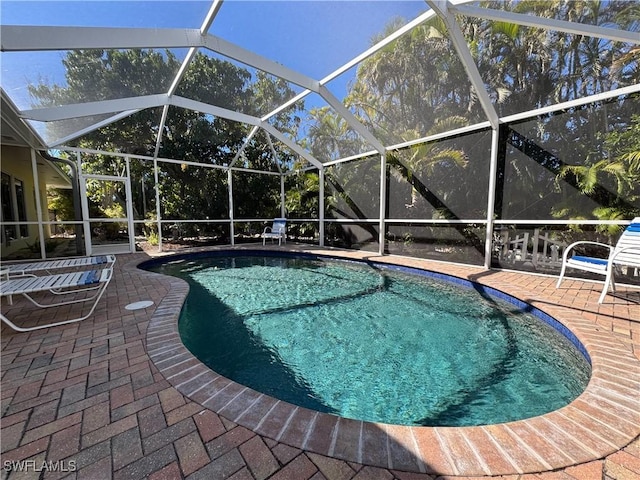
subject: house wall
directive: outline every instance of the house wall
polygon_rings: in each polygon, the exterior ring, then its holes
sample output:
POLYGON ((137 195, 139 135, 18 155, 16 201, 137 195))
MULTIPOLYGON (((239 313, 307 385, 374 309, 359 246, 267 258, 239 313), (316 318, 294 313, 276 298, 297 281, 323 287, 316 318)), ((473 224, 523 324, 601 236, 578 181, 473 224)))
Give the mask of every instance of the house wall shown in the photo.
MULTIPOLYGON (((37 222, 35 187, 33 176, 30 149, 26 148, 2 145, 0 152, 0 171, 9 176, 15 211, 15 181, 20 180, 23 184, 26 219, 30 222, 37 222)), ((15 227, 16 235, 15 239, 8 238, 4 233, 6 228, 3 223, 2 230, 1 256, 4 260, 19 250, 27 248, 36 248, 35 254, 39 257, 40 251, 36 244, 39 239, 39 235, 37 225, 27 225, 28 235, 23 237, 19 227, 15 227)), ((46 185, 41 178, 38 186, 42 207, 42 212, 47 212, 46 185)), ((44 237, 49 238, 48 226, 45 226, 44 237)))

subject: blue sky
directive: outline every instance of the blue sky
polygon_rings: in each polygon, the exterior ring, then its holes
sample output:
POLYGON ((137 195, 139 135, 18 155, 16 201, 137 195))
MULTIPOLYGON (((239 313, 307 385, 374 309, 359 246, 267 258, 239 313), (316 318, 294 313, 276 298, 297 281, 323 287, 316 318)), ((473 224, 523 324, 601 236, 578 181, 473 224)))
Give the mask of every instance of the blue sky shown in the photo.
MULTIPOLYGON (((366 49, 373 35, 382 31, 386 23, 396 15, 410 20, 427 9, 422 0, 401 1, 259 1, 229 0, 223 4, 210 32, 317 79, 322 78, 366 49)), ((185 28, 199 28, 209 7, 210 2, 176 1, 135 2, 123 1, 73 1, 69 2, 20 0, 0 2, 2 24, 19 25, 62 25, 185 28)))
MULTIPOLYGON (((396 16, 410 21, 428 8, 423 0, 397 1, 381 1, 308 0, 300 1, 280 0, 270 1, 227 0, 223 4, 209 32, 316 79, 323 78, 368 48, 373 36, 383 31, 386 24, 396 16)), ((1 24, 14 25, 52 25, 136 27, 151 28, 199 28, 210 6, 210 1, 149 1, 141 2, 123 1, 0 1, 1 24)), ((2 85, 12 96, 20 108, 29 108, 26 84, 42 80, 59 84, 64 83, 64 71, 60 62, 66 52, 22 53, 2 53, 2 85)), ((343 98, 346 93, 346 84, 354 75, 354 70, 335 80, 328 86, 338 98, 343 98)), ((176 52, 179 56, 186 54, 184 50, 176 52)))

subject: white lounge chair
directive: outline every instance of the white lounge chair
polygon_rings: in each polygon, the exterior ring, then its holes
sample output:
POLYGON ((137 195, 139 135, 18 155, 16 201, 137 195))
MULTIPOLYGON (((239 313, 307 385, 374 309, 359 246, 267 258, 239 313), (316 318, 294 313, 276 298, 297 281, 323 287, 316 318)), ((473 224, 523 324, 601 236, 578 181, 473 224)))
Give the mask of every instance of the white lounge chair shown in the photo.
POLYGON ((80 317, 33 327, 22 328, 16 325, 7 318, 4 314, 0 313, 0 319, 16 331, 22 332, 29 331, 77 322, 85 319, 91 315, 111 280, 113 271, 112 265, 110 268, 41 276, 28 275, 0 281, 0 296, 22 295, 35 305, 41 308, 46 308, 83 302, 93 302, 90 310, 87 314, 80 317), (44 304, 35 300, 30 294, 41 292, 48 292, 55 295, 70 295, 89 290, 96 290, 92 295, 70 300, 44 304))
POLYGON ((2 267, 3 273, 9 274, 9 277, 22 276, 28 274, 34 274, 38 272, 45 272, 50 275, 54 270, 63 269, 75 269, 85 267, 91 267, 96 268, 101 265, 109 264, 113 264, 116 260, 114 255, 102 255, 98 256, 79 257, 48 260, 36 261, 34 262, 9 264, 3 263, 2 267))
MULTIPOLYGON (((117 258, 113 255, 101 255, 97 256, 76 257, 30 262, 26 262, 9 264, 3 263, 0 270, 0 276, 4 279, 25 276, 36 276, 43 273, 49 275, 55 273, 55 270, 77 271, 86 267, 98 268, 103 265, 107 267, 113 266, 117 258)), ((12 296, 8 294, 8 303, 12 306, 12 296)))
POLYGON ((602 303, 610 286, 615 293, 614 271, 616 266, 625 266, 635 268, 640 268, 640 217, 636 217, 623 233, 615 246, 589 241, 578 241, 568 246, 563 253, 562 267, 556 288, 560 286, 567 267, 598 274, 605 275, 604 287, 597 303, 602 303), (607 257, 592 257, 576 255, 569 256, 575 246, 587 244, 606 249, 610 252, 607 257))
POLYGON ((263 240, 263 245, 265 245, 266 239, 270 238, 272 241, 277 238, 280 246, 282 242, 286 243, 286 218, 275 218, 271 227, 266 227, 261 235, 263 240))

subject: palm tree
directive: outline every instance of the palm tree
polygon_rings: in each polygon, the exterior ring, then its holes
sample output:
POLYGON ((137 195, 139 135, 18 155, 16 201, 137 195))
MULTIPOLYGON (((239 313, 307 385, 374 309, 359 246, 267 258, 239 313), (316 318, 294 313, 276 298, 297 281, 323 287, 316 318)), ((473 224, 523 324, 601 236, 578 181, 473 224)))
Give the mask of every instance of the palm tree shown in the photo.
MULTIPOLYGON (((431 183, 438 185, 437 177, 444 177, 450 180, 456 177, 456 173, 466 168, 468 164, 468 155, 462 150, 452 148, 448 146, 443 147, 437 142, 419 144, 410 148, 398 151, 389 157, 389 164, 392 168, 391 172, 397 180, 403 181, 411 185, 410 203, 405 204, 405 208, 410 209, 418 215, 420 199, 424 200, 434 208, 443 218, 452 218, 453 214, 447 206, 447 195, 454 189, 448 190, 442 198, 437 198, 434 194, 435 187, 428 188, 431 183)), ((456 128, 467 121, 463 118, 451 117, 445 121, 446 125, 438 124, 434 126, 434 131, 439 131, 443 128, 450 129, 456 128)), ((406 136, 411 136, 410 131, 406 136)))
MULTIPOLYGON (((632 115, 629 127, 626 131, 614 131, 607 133, 603 142, 609 157, 595 161, 588 161, 580 165, 568 165, 562 168, 558 176, 560 180, 572 175, 577 179, 581 194, 593 197, 599 204, 591 212, 594 217, 600 220, 620 220, 633 218, 640 215, 640 115, 632 115), (603 185, 613 185, 611 191, 605 189, 603 185)), ((571 198, 565 203, 557 206, 556 215, 573 213, 573 207, 571 203, 571 198)))
POLYGON ((347 157, 361 152, 364 142, 358 133, 354 131, 345 119, 341 117, 329 107, 314 108, 310 112, 309 125, 306 137, 303 141, 303 145, 310 150, 315 157, 323 161, 327 161, 347 157))

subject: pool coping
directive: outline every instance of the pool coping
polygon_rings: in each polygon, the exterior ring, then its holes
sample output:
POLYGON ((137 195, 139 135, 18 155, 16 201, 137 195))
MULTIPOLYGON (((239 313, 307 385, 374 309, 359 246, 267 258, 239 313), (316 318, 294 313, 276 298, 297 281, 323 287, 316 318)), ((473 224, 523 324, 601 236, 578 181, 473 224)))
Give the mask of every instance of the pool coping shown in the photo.
MULTIPOLYGON (((508 423, 473 427, 421 427, 392 425, 348 419, 303 408, 273 398, 232 381, 214 372, 193 356, 182 343, 178 331, 178 318, 190 287, 182 280, 171 277, 171 288, 151 318, 147 331, 146 346, 149 357, 166 380, 185 396, 231 421, 273 440, 307 451, 343 460, 379 467, 411 472, 472 476, 521 474, 549 471, 600 459, 623 448, 640 434, 640 362, 629 348, 612 334, 572 309, 551 305, 533 306, 566 326, 584 346, 592 362, 592 376, 585 391, 567 406, 544 415, 508 423)), ((438 265, 430 261, 391 256, 380 256, 367 252, 329 250, 316 248, 301 248, 294 252, 337 258, 372 261, 437 272, 438 265)), ((445 274, 481 284, 531 304, 531 292, 507 283, 488 284, 481 268, 458 266, 447 270, 445 274)), ((264 250, 254 247, 223 248, 228 251, 264 250)))

